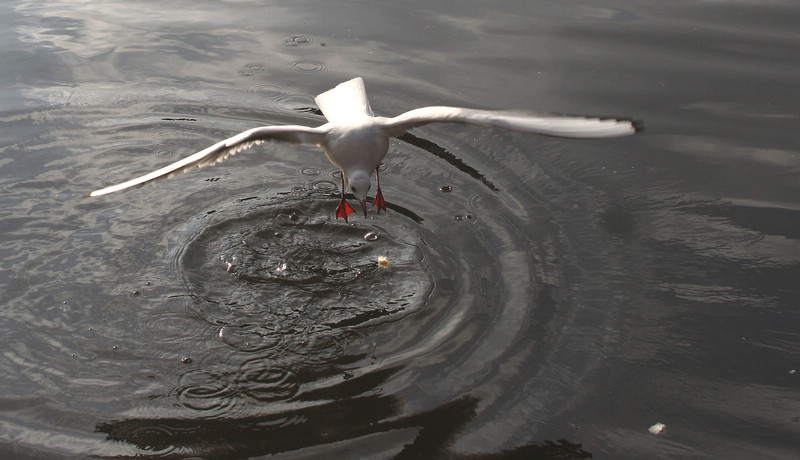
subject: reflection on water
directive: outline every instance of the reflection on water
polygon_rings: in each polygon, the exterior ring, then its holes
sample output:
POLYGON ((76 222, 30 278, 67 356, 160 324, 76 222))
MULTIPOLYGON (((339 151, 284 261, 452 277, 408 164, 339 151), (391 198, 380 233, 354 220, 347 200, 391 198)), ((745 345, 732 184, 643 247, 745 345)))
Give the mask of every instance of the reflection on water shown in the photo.
MULTIPOLYGON (((341 398, 348 395, 346 388, 335 388, 338 401, 307 409, 266 417, 253 417, 218 421, 208 420, 163 419, 151 420, 136 419, 98 425, 97 431, 108 434, 108 439, 132 444, 161 458, 184 458, 188 455, 210 458, 224 458, 232 456, 252 456, 292 451, 301 456, 327 456, 368 454, 401 459, 434 458, 451 457, 453 453, 450 448, 456 436, 474 417, 479 401, 469 397, 463 397, 432 410, 386 422, 400 414, 399 400, 390 396, 357 397, 350 399, 341 398), (367 448, 359 448, 351 443, 356 440, 367 448), (315 445, 326 445, 324 450, 317 449, 315 445)), ((564 458, 574 459, 593 458, 579 445, 560 440, 527 445, 495 454, 477 454, 468 457, 481 459, 506 458, 564 458)), ((390 375, 378 375, 357 383, 371 385, 390 375)))
POLYGON ((798 445, 796 282, 800 265, 796 108, 786 95, 795 93, 798 7, 761 3, 670 5, 658 2, 599 9, 549 1, 526 5, 424 5, 425 14, 407 4, 279 6, 253 2, 141 3, 137 5, 15 2, 0 9, 0 126, 0 456, 12 458, 244 457, 272 454, 289 458, 632 458, 748 456, 792 459, 798 445), (255 125, 324 123, 312 96, 356 75, 365 77, 376 112, 386 116, 433 104, 631 115, 647 120, 647 133, 630 138, 598 141, 558 140, 463 126, 428 126, 392 142, 381 175, 389 211, 345 222, 333 218, 340 178, 317 148, 268 144, 216 166, 101 199, 84 199, 86 192, 153 169, 255 125), (647 431, 659 421, 667 426, 658 436, 647 431))

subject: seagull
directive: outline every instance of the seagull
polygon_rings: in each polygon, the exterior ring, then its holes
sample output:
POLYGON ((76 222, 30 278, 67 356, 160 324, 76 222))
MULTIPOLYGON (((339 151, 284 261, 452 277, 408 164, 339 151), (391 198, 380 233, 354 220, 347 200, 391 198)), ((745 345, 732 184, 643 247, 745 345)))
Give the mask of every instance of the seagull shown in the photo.
POLYGON ((380 186, 379 166, 387 153, 390 138, 400 136, 410 129, 435 122, 460 123, 568 138, 603 138, 633 135, 638 129, 631 120, 576 116, 546 115, 440 106, 432 106, 414 109, 393 118, 375 116, 369 104, 363 79, 357 76, 317 96, 315 101, 328 122, 318 127, 293 125, 256 127, 219 142, 186 158, 134 179, 91 192, 88 196, 97 197, 174 175, 192 168, 215 164, 241 151, 268 141, 280 141, 292 144, 312 144, 322 147, 329 161, 341 171, 341 198, 335 212, 336 217, 347 221, 349 215, 355 212, 345 199, 345 192, 348 188, 359 202, 366 218, 367 214, 367 194, 370 188, 372 172, 376 177, 376 192, 372 203, 379 213, 387 208, 380 186))

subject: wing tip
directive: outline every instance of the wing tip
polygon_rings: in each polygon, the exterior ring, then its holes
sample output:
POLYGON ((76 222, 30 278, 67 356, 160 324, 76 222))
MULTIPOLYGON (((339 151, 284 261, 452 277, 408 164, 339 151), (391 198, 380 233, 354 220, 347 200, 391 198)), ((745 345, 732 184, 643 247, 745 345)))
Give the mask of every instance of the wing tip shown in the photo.
POLYGON ((83 198, 92 198, 100 196, 106 195, 113 192, 113 190, 109 191, 109 187, 98 189, 84 195, 83 194, 83 198))
MULTIPOLYGON (((96 190, 84 195, 83 194, 83 198, 93 198, 110 194, 124 189, 117 189, 116 190, 114 186, 110 186, 105 188, 96 190)), ((127 188, 129 187, 124 187, 127 188)))
POLYGON ((613 122, 613 132, 616 134, 611 134, 610 137, 632 135, 643 132, 645 130, 644 121, 641 119, 624 116, 599 116, 595 117, 586 117, 591 119, 592 118, 601 122, 613 122))
POLYGON ((636 118, 628 116, 598 116, 597 119, 603 121, 615 121, 619 123, 626 123, 631 128, 629 134, 631 135, 642 132, 645 130, 644 120, 640 118, 636 118))
POLYGON ((645 130, 644 120, 642 119, 629 119, 627 120, 631 123, 632 127, 633 125, 634 133, 638 133, 646 131, 645 130))

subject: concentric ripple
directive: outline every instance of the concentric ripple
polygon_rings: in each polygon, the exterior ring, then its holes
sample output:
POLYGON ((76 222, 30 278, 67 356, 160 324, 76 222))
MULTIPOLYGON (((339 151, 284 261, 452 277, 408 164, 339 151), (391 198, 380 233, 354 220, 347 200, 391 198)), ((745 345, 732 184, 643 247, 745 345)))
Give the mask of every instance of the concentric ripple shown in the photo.
POLYGON ((287 400, 293 397, 304 383, 309 384, 332 373, 343 375, 348 364, 372 356, 373 344, 359 329, 396 321, 423 308, 434 286, 433 275, 422 254, 414 222, 401 218, 389 229, 368 220, 350 224, 331 218, 336 202, 312 189, 311 195, 301 193, 269 198, 248 197, 237 200, 189 224, 188 240, 176 255, 176 263, 192 301, 189 308, 202 321, 216 329, 218 343, 229 350, 225 358, 227 371, 210 374, 206 363, 201 370, 190 366, 176 390, 181 404, 205 417, 225 411, 228 416, 256 402, 287 400), (390 270, 378 265, 379 256, 392 261, 390 270))
POLYGON ((186 373, 180 378, 177 390, 178 399, 184 406, 200 413, 207 412, 219 413, 230 409, 228 405, 236 400, 232 397, 234 394, 233 383, 225 370, 194 370, 186 373))
POLYGON ((308 73, 321 72, 327 69, 327 64, 321 61, 312 59, 300 59, 292 61, 289 65, 291 69, 297 72, 304 73, 308 73))
MULTIPOLYGON (((484 192, 484 206, 474 206, 472 194, 441 193, 438 186, 417 187, 414 197, 397 192, 388 212, 364 217, 354 213, 349 223, 333 217, 336 195, 318 188, 313 179, 289 193, 228 199, 210 213, 206 211, 187 224, 175 251, 176 271, 183 277, 193 314, 217 331, 217 346, 227 349, 225 363, 216 384, 195 377, 215 377, 196 368, 186 369, 194 377, 181 379, 180 404, 204 417, 249 413, 261 404, 314 399, 338 380, 362 376, 414 362, 410 372, 419 374, 418 383, 431 382, 425 375, 436 375, 437 387, 426 388, 429 397, 443 401, 464 390, 482 394, 479 369, 506 353, 511 339, 526 331, 526 319, 537 288, 529 254, 540 250, 518 231, 520 224, 491 191, 484 192), (397 205, 408 202, 416 202, 425 219, 397 205), (501 209, 489 219, 480 219, 486 209, 501 209), (461 366, 461 357, 471 357, 471 366, 461 366), (439 209, 430 214, 424 205, 429 202, 439 209)), ((419 172, 414 164, 403 161, 383 167, 388 177, 405 178, 406 168, 419 172)), ((406 393, 405 378, 386 383, 387 391, 406 393)), ((297 168, 298 176, 314 178, 323 174, 315 168, 297 168)), ((454 190, 470 189, 469 178, 452 182, 454 190)), ((425 180, 441 183, 434 167, 429 167, 425 180)))
MULTIPOLYGON (((284 335, 334 329, 343 324, 355 325, 385 316, 409 313, 422 304, 433 283, 412 234, 405 229, 384 230, 380 241, 368 241, 363 237, 372 229, 331 220, 330 209, 336 204, 328 200, 316 201, 301 198, 293 201, 284 199, 251 204, 245 216, 221 220, 204 228, 185 248, 179 262, 181 271, 192 294, 210 304, 219 306, 212 321, 222 324, 219 337, 232 341, 242 331, 264 343, 279 341, 284 335), (377 264, 378 256, 390 257, 395 270, 385 271, 377 264)), ((227 213, 218 211, 213 215, 221 217, 227 213)))
MULTIPOLYGON (((584 354, 578 346, 559 346, 564 327, 573 321, 558 297, 564 251, 537 196, 523 189, 508 193, 509 181, 499 166, 488 175, 480 153, 460 148, 458 156, 419 137, 394 149, 380 170, 388 212, 351 215, 349 222, 334 218, 340 174, 318 157, 288 154, 290 147, 270 144, 259 148, 271 159, 265 169, 256 161, 238 171, 226 164, 229 180, 207 182, 207 173, 194 171, 177 180, 167 180, 109 200, 67 205, 75 231, 66 235, 81 249, 82 258, 64 258, 62 247, 54 247, 38 258, 48 281, 72 272, 81 277, 99 266, 108 266, 97 279, 116 281, 100 294, 92 315, 63 301, 81 298, 60 281, 47 297, 28 296, 40 306, 29 335, 50 346, 37 353, 55 372, 43 372, 30 364, 25 346, 8 350, 7 378, 20 374, 48 391, 68 388, 82 406, 94 405, 100 413, 113 401, 119 423, 97 423, 97 429, 153 455, 168 452, 212 457, 231 447, 223 442, 207 445, 206 434, 224 428, 264 429, 241 441, 248 444, 261 435, 292 439, 295 447, 380 433, 392 419, 401 427, 416 426, 431 411, 464 418, 473 408, 450 414, 450 403, 467 394, 491 422, 477 426, 496 436, 495 421, 521 426, 536 422, 527 410, 510 411, 497 394, 513 394, 517 380, 536 388, 525 393, 539 407, 568 398, 572 388, 553 381, 548 359, 563 350, 577 379, 584 354), (343 427, 358 427, 354 432, 341 431, 327 441, 307 438, 306 433, 331 432, 331 416, 343 427), (67 330, 58 340, 41 332, 66 319, 83 333, 67 330), (108 236, 106 241, 84 231, 93 222, 107 225, 94 233, 108 236), (56 364, 48 355, 55 351, 64 358, 56 364), (120 389, 132 396, 118 399, 120 389)), ((98 144, 112 143, 118 131, 102 130, 98 144)), ((277 444, 269 441, 256 451, 269 453, 277 444)), ((446 135, 440 145, 456 145, 446 135)))
POLYGON ((286 87, 280 83, 271 82, 256 85, 247 89, 247 93, 257 99, 261 107, 266 110, 278 110, 295 112, 314 105, 314 97, 306 94, 295 94, 289 93, 286 87))

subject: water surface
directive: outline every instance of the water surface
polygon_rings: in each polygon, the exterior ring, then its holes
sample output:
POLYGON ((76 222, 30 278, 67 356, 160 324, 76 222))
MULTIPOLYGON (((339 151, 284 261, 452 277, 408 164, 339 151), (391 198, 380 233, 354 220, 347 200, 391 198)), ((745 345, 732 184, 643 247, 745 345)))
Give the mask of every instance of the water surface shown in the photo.
POLYGON ((174 458, 314 457, 431 458, 596 458, 733 457, 790 458, 799 448, 797 286, 800 275, 800 209, 797 93, 800 9, 791 2, 683 3, 619 2, 607 7, 558 2, 438 4, 303 2, 287 6, 248 2, 16 3, 0 7, 0 258, 0 453, 13 458, 153 457, 174 458), (566 140, 462 126, 427 126, 393 142, 380 172, 389 211, 335 220, 340 174, 315 147, 266 144, 217 165, 126 192, 89 200, 84 194, 162 166, 245 129, 260 125, 324 123, 312 97, 354 76, 363 76, 376 114, 390 116, 418 106, 443 105, 630 116, 645 121, 646 131, 628 139, 566 140), (657 422, 667 425, 657 436, 647 430, 657 422))

